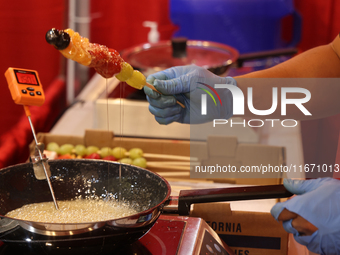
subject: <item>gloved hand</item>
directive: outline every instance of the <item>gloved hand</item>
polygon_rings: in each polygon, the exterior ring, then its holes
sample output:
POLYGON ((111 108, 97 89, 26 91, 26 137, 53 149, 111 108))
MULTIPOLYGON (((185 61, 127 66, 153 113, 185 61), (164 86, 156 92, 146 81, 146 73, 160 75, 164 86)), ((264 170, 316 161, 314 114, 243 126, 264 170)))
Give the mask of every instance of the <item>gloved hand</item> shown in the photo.
POLYGON ((153 85, 162 95, 145 86, 144 89, 150 104, 149 109, 151 113, 155 115, 156 120, 161 124, 168 124, 174 122, 198 124, 211 121, 214 119, 229 119, 232 115, 232 96, 230 91, 226 88, 216 89, 217 93, 221 99, 222 105, 216 94, 209 86, 214 88, 215 84, 231 84, 236 86, 236 81, 230 77, 220 77, 201 67, 193 65, 174 67, 151 75, 147 77, 147 82, 153 85), (201 115, 201 94, 207 94, 207 115, 201 115), (184 104, 185 109, 176 103, 177 100, 184 104))
POLYGON ((332 178, 319 178, 321 179, 305 180, 306 181, 285 179, 283 183, 287 190, 298 195, 286 201, 277 204, 272 208, 271 213, 276 220, 283 221, 283 226, 288 233, 293 233, 295 240, 299 243, 306 246, 309 250, 315 253, 329 255, 340 254, 340 181, 332 178))

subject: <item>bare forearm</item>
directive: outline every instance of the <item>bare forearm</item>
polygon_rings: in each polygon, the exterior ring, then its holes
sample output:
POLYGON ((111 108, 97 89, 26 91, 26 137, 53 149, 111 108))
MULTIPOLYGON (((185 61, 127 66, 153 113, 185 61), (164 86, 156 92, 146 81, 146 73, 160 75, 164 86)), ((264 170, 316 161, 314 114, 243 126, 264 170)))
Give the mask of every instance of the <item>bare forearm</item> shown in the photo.
POLYGON ((327 78, 331 78, 340 77, 340 60, 332 45, 336 45, 338 41, 340 45, 340 38, 336 38, 332 43, 327 45, 317 47, 302 53, 289 60, 282 63, 271 68, 256 72, 254 72, 238 77, 243 78, 327 78))
MULTIPOLYGON (((264 70, 247 74, 242 76, 234 77, 237 81, 238 87, 242 90, 244 95, 247 95, 247 87, 253 87, 253 104, 256 109, 269 109, 272 104, 272 88, 277 87, 279 92, 278 96, 280 99, 280 93, 281 87, 299 87, 307 89, 311 94, 311 100, 303 105, 312 113, 312 116, 305 116, 298 108, 293 105, 287 106, 287 118, 301 119, 312 119, 325 117, 340 113, 340 102, 339 98, 340 92, 340 77, 340 60, 333 43, 333 45, 330 44, 311 49, 285 62, 271 68, 264 70)), ((278 118, 283 118, 279 108, 271 115, 265 117, 278 118)), ((289 94, 290 98, 301 98, 302 94, 289 94)), ((248 111, 245 117, 255 117, 252 113, 248 111)), ((339 44, 340 49, 340 38, 336 38, 334 41, 339 44)))

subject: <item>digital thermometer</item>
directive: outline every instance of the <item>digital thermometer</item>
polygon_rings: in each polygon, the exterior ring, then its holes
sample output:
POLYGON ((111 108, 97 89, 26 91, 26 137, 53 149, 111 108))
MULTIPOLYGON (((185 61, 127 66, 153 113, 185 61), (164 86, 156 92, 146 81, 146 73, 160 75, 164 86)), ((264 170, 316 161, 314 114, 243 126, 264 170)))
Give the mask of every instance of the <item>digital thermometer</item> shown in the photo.
POLYGON ((8 68, 5 74, 11 94, 12 98, 16 104, 20 104, 26 106, 41 106, 45 101, 45 97, 42 86, 37 71, 25 69, 15 68, 8 68))
POLYGON ((8 68, 5 75, 12 98, 16 104, 23 105, 26 115, 28 118, 31 128, 36 145, 35 156, 31 157, 34 171, 36 178, 40 180, 45 179, 47 180, 51 193, 56 209, 59 209, 50 180, 51 174, 47 162, 45 166, 45 163, 47 159, 43 154, 43 144, 39 143, 37 139, 31 118, 31 114, 28 106, 41 106, 45 101, 45 97, 42 86, 37 71, 25 69, 17 68, 8 68))

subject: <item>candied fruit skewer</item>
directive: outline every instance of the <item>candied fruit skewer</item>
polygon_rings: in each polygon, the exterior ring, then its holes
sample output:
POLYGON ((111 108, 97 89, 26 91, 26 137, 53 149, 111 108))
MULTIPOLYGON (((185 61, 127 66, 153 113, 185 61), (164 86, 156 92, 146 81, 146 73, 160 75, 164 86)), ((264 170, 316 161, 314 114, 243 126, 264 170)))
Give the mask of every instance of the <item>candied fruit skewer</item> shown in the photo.
MULTIPOLYGON (((146 82, 145 76, 140 72, 133 69, 131 65, 124 61, 116 50, 112 49, 100 44, 90 43, 88 39, 79 35, 79 33, 73 31, 72 29, 60 30, 53 28, 47 32, 45 37, 47 42, 55 47, 65 57, 86 66, 93 67, 96 71, 98 73, 105 78, 110 78, 114 76, 119 80, 125 82, 129 85, 139 90, 146 86, 159 93, 154 86, 146 82)), ((178 101, 176 102, 184 108, 185 106, 178 101)))

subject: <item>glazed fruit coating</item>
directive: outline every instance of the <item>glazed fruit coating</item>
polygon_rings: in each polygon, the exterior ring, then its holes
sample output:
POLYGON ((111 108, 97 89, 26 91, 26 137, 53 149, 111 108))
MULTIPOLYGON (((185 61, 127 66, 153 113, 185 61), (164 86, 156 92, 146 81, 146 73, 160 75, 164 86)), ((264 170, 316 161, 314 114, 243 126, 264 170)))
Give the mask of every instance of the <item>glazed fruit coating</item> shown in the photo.
POLYGON ((146 84, 146 79, 144 75, 140 72, 136 70, 134 70, 132 76, 125 82, 129 85, 137 89, 141 90, 146 84))
POLYGON ((120 73, 122 63, 124 62, 117 51, 100 44, 90 43, 88 39, 79 35, 79 33, 75 32, 71 29, 67 29, 63 31, 68 33, 71 39, 71 43, 69 45, 66 49, 60 50, 64 57, 75 61, 83 65, 95 68, 96 71, 105 78, 111 78, 116 74, 120 73))
POLYGON ((109 49, 108 47, 102 45, 96 44, 90 44, 88 50, 92 58, 92 60, 89 66, 95 68, 96 72, 97 72, 102 76, 105 78, 110 78, 114 76, 116 74, 120 73, 122 64, 124 62, 117 51, 113 49, 109 49))
POLYGON ((67 29, 63 31, 67 33, 68 33, 72 41, 66 49, 60 51, 65 57, 73 60, 81 64, 86 66, 90 65, 90 64, 92 60, 91 56, 87 50, 89 45, 90 44, 88 39, 80 36, 79 33, 75 32, 71 29, 67 29))
POLYGON ((90 43, 88 38, 82 37, 76 32, 71 29, 66 29, 62 31, 70 36, 69 45, 64 49, 59 50, 63 55, 65 57, 86 66, 93 67, 96 71, 98 73, 105 78, 110 78, 114 76, 121 81, 125 81, 129 85, 139 90, 143 88, 146 84, 146 79, 144 75, 138 71, 133 69, 131 65, 124 61, 116 50, 106 47, 106 46, 94 43, 90 43))
POLYGON ((121 66, 122 67, 120 73, 116 75, 116 78, 121 81, 125 81, 129 79, 132 75, 134 70, 133 69, 131 65, 126 62, 123 62, 121 66))

